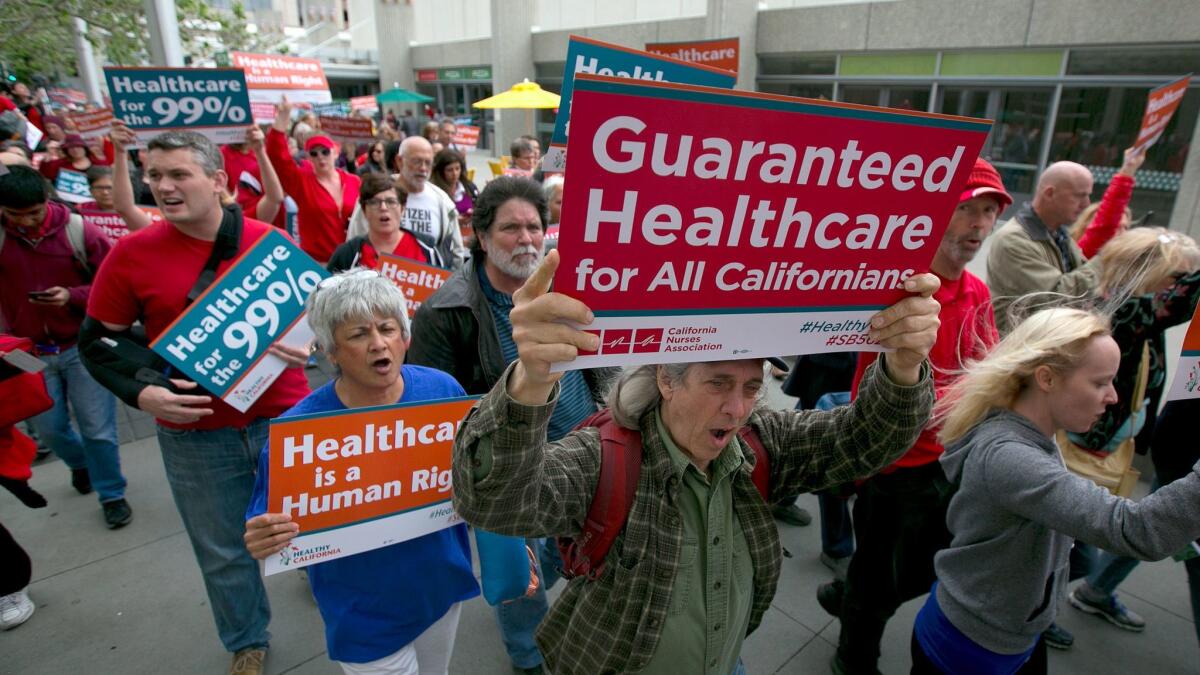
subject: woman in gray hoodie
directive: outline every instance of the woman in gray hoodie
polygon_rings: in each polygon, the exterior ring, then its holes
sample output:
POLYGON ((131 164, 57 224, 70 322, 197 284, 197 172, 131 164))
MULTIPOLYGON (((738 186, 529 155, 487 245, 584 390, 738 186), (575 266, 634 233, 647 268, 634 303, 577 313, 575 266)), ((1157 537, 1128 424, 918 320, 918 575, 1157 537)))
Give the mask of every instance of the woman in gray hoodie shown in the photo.
POLYGON ((1107 318, 1087 311, 1055 307, 1034 313, 997 345, 987 358, 972 365, 939 402, 940 439, 947 449, 940 460, 948 479, 958 487, 946 515, 953 543, 934 557, 938 583, 915 621, 912 645, 913 673, 979 674, 1046 673, 1045 649, 1039 638, 1055 617, 1067 583, 1069 552, 1075 538, 1116 553, 1150 561, 1168 557, 1200 535, 1200 475, 1196 471, 1137 502, 1116 497, 1088 480, 1068 472, 1053 437, 1058 429, 1079 433, 1088 429, 1117 398, 1112 384, 1120 362, 1120 350, 1111 337, 1107 318))

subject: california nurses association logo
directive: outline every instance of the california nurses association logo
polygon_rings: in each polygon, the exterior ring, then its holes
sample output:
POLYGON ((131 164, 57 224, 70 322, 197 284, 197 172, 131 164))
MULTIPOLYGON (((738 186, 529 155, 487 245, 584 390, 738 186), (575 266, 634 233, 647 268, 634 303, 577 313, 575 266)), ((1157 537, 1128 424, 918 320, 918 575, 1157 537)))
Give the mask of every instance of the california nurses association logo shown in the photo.
POLYGON ((645 353, 654 353, 662 351, 664 328, 656 328, 620 329, 590 330, 584 331, 600 337, 600 351, 592 352, 580 350, 579 355, 584 356, 601 354, 605 355, 616 354, 645 353))

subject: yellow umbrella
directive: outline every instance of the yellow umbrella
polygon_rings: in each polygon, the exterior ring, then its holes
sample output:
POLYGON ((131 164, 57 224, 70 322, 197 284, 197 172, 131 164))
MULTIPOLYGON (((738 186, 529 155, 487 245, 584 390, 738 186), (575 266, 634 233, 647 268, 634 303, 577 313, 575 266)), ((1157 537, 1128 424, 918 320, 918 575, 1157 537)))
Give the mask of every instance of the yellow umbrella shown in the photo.
POLYGON ((508 90, 496 95, 474 103, 472 107, 488 109, 548 109, 560 107, 560 96, 544 90, 537 84, 526 79, 522 82, 515 84, 508 90))

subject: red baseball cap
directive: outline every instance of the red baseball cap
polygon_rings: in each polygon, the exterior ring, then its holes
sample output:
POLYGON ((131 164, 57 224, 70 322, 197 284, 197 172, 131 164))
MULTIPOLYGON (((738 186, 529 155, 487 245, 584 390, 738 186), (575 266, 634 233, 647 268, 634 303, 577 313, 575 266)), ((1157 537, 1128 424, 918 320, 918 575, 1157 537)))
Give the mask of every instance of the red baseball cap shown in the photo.
POLYGON ((970 174, 967 182, 959 199, 960 203, 976 197, 989 196, 996 200, 1000 205, 1002 210, 1012 204, 1013 199, 1006 191, 999 175, 995 168, 986 160, 978 157, 970 174))
POLYGON ((336 152, 338 148, 337 144, 330 138, 327 136, 318 134, 309 137, 306 141, 304 148, 306 152, 311 150, 315 147, 322 146, 328 148, 332 151, 336 152))

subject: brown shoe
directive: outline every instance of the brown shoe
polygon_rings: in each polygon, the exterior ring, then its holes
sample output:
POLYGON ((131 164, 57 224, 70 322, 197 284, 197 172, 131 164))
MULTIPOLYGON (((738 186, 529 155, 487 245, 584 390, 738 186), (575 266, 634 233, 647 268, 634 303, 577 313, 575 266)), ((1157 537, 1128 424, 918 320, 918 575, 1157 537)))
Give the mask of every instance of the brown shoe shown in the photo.
POLYGON ((235 654, 229 671, 229 675, 261 675, 264 671, 264 664, 267 653, 266 648, 248 648, 239 651, 235 654))

